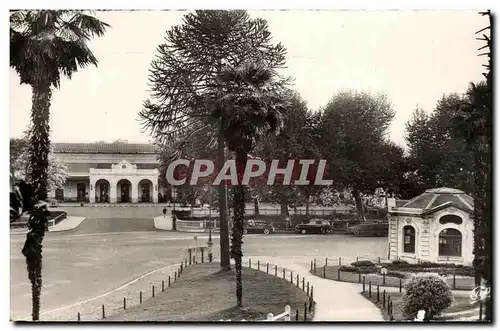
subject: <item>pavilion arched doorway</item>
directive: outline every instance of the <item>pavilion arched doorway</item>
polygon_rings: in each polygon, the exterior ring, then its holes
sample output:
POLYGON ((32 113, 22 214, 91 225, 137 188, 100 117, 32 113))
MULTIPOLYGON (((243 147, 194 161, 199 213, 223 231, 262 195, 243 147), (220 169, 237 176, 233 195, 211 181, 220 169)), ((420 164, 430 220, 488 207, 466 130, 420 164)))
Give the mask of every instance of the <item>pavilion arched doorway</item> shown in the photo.
POLYGON ((118 202, 126 203, 130 203, 131 201, 131 182, 126 179, 122 179, 118 181, 117 186, 117 194, 118 202))
POLYGON ((95 187, 95 192, 96 196, 95 198, 96 202, 103 203, 109 203, 110 201, 110 185, 108 181, 104 179, 101 179, 96 182, 95 187))
POLYGON ((142 202, 148 203, 154 201, 152 200, 153 190, 153 185, 151 181, 147 179, 144 179, 139 182, 138 189, 138 193, 139 201, 142 202))

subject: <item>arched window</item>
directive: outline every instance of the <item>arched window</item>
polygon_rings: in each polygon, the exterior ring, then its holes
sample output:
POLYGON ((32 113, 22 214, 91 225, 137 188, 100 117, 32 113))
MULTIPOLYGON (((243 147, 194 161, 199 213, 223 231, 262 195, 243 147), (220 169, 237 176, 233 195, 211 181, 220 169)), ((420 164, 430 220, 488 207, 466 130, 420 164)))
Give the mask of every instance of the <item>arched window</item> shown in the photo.
POLYGON ((406 253, 415 253, 415 229, 411 226, 404 226, 403 229, 403 252, 406 253))
POLYGON ((441 231, 439 235, 439 256, 462 256, 462 236, 461 232, 452 228, 448 228, 441 231))

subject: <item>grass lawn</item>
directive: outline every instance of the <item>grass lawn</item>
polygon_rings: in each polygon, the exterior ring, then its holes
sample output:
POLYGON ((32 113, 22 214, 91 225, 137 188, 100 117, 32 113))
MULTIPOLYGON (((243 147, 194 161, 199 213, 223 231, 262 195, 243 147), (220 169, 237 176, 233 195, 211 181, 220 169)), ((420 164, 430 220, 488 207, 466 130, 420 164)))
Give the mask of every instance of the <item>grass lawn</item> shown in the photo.
MULTIPOLYGON (((285 311, 285 305, 290 305, 292 312, 291 320, 295 320, 296 309, 299 309, 299 321, 304 319, 304 303, 309 301, 307 294, 300 290, 289 282, 261 271, 243 267, 243 308, 236 308, 236 285, 234 268, 227 272, 219 272, 220 267, 218 263, 206 263, 193 265, 185 269, 180 278, 163 292, 158 293, 155 297, 144 301, 142 305, 130 308, 119 314, 106 318, 105 321, 217 321, 221 319, 235 321, 240 321, 244 319, 248 321, 265 320, 268 313, 272 312, 275 316, 285 311)), ((312 320, 314 308, 308 314, 307 319, 312 320)))
MULTIPOLYGON (((388 276, 385 277, 385 285, 383 284, 383 275, 367 274, 361 274, 361 280, 356 272, 355 273, 344 271, 340 271, 340 280, 339 277, 339 266, 326 266, 326 278, 339 281, 355 283, 362 283, 364 277, 367 284, 370 280, 373 286, 381 285, 379 286, 399 287, 400 285, 400 278, 396 277, 388 276)), ((462 278, 457 276, 455 280, 455 289, 464 290, 471 290, 475 287, 473 278, 462 278)), ((324 276, 323 267, 317 267, 315 275, 322 277, 324 276)), ((453 277, 447 277, 446 282, 453 288, 453 277)), ((404 279, 402 279, 401 281, 404 287, 404 279)))
MULTIPOLYGON (((454 295, 454 301, 451 307, 444 311, 443 314, 469 310, 475 308, 479 307, 479 303, 471 304, 468 296, 462 295, 454 295)), ((389 293, 393 304, 393 316, 395 321, 404 321, 405 319, 401 313, 402 303, 402 293, 389 293)), ((380 302, 377 301, 377 296, 375 290, 370 297, 368 292, 363 293, 364 297, 372 302, 378 307, 380 308, 382 313, 383 313, 384 319, 389 320, 389 317, 387 313, 387 310, 382 307, 383 303, 382 294, 380 294, 380 302)), ((445 316, 441 317, 435 319, 437 320, 446 320, 445 316)), ((387 308, 387 301, 386 303, 386 308, 387 308)))

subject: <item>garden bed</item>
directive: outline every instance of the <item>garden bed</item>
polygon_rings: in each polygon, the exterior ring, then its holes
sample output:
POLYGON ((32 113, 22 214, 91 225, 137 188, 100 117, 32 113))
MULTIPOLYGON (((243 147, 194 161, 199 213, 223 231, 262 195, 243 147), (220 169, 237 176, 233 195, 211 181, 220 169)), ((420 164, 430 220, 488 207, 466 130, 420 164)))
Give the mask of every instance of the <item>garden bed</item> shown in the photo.
POLYGON ((472 268, 452 265, 446 265, 428 264, 417 265, 413 264, 393 264, 389 263, 375 264, 369 261, 359 261, 349 265, 337 266, 316 267, 316 271, 312 273, 318 276, 338 281, 357 283, 362 283, 364 278, 365 284, 371 282, 372 286, 403 287, 406 279, 408 279, 419 273, 431 273, 443 276, 445 280, 452 289, 459 290, 470 290, 475 289, 474 278, 470 276, 472 268), (384 277, 380 272, 382 267, 387 268, 387 273, 384 281, 384 277))
MULTIPOLYGON (((434 320, 439 321, 454 320, 453 313, 468 311, 475 308, 479 307, 479 302, 472 304, 470 303, 470 299, 468 295, 460 295, 454 294, 454 301, 450 307, 443 312, 441 316, 435 318, 434 320), (453 314, 449 316, 446 314, 453 314)), ((403 316, 402 311, 402 298, 403 294, 395 292, 388 293, 392 302, 392 309, 393 317, 394 321, 409 321, 403 316)), ((389 321, 390 318, 387 312, 387 301, 386 303, 386 307, 384 310, 383 303, 383 299, 381 294, 378 301, 376 292, 372 292, 370 298, 368 290, 361 294, 368 300, 375 304, 381 311, 383 315, 385 320, 389 321)), ((479 318, 479 313, 477 317, 479 318)))
MULTIPOLYGON (((299 320, 303 320, 304 314, 304 303, 309 301, 308 295, 286 280, 253 269, 243 268, 243 308, 237 308, 235 290, 236 285, 234 269, 227 272, 220 272, 219 263, 206 263, 202 264, 196 264, 185 269, 181 277, 163 292, 145 302, 141 305, 128 309, 120 314, 106 318, 105 321, 215 321, 223 320, 240 321, 244 319, 248 321, 265 320, 268 313, 276 315, 284 312, 286 304, 291 306, 292 316, 291 320, 295 320, 296 309, 299 309, 299 320)), ((312 311, 306 316, 310 321, 314 315, 314 306, 312 311)))

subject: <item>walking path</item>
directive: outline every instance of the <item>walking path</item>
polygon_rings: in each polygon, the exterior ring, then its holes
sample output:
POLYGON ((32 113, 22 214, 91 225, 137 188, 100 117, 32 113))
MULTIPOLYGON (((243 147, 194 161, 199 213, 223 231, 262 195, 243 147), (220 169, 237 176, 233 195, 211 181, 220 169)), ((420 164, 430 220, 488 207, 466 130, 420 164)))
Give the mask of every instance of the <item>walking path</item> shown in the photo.
POLYGON ((314 287, 313 298, 316 303, 314 321, 384 321, 383 317, 379 309, 360 294, 360 289, 359 284, 348 283, 325 279, 315 276, 309 273, 309 265, 302 262, 294 261, 292 256, 289 258, 283 257, 257 256, 247 257, 243 266, 249 266, 249 258, 252 261, 251 268, 258 269, 257 261, 260 261, 260 271, 266 271, 266 263, 269 263, 269 273, 275 272, 275 266, 279 267, 277 274, 281 278, 283 274, 283 269, 285 269, 285 277, 290 280, 290 271, 292 274, 292 278, 295 285, 297 273, 301 282, 302 277, 314 287))
MULTIPOLYGON (((57 224, 57 225, 49 227, 49 231, 47 232, 55 232, 66 231, 74 229, 78 227, 85 219, 85 217, 81 217, 69 216, 67 218, 57 224)), ((10 234, 26 234, 28 233, 28 229, 26 228, 16 228, 10 230, 10 234)))

